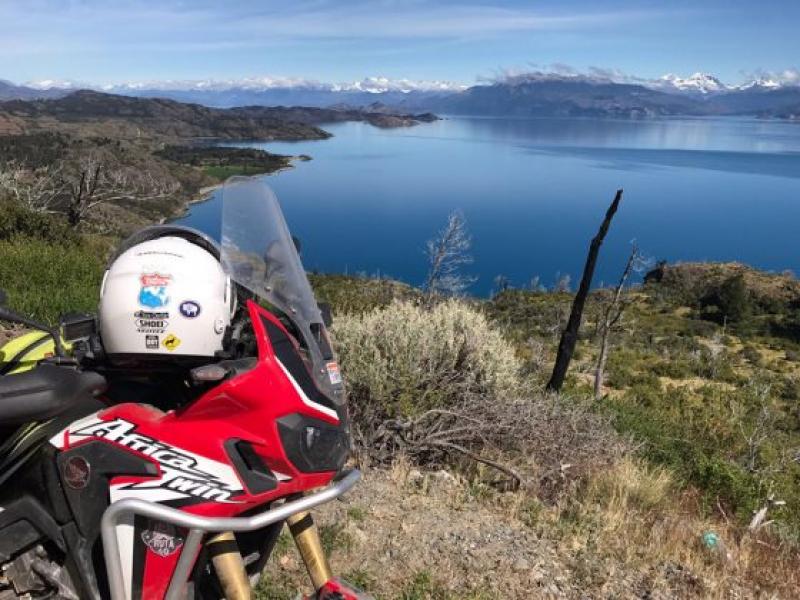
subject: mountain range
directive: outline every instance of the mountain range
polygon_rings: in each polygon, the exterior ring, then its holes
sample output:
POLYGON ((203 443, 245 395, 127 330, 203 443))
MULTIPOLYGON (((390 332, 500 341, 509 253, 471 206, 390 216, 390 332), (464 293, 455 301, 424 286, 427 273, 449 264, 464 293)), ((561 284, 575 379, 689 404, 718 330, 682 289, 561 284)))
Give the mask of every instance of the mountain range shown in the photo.
MULTIPOLYGON (((362 107, 379 104, 398 111, 495 116, 585 116, 633 118, 653 116, 747 116, 794 119, 800 118, 800 88, 795 81, 783 83, 773 78, 758 78, 738 86, 727 85, 711 74, 696 73, 686 78, 671 74, 652 80, 603 74, 588 75, 534 72, 504 77, 496 81, 468 87, 441 81, 427 82, 370 78, 347 84, 329 84, 299 79, 265 78, 222 81, 176 81, 131 83, 93 88, 110 93, 134 97, 163 98, 221 108, 246 106, 362 107)), ((0 99, 58 98, 88 86, 71 82, 41 81, 22 86, 0 81, 0 99)))

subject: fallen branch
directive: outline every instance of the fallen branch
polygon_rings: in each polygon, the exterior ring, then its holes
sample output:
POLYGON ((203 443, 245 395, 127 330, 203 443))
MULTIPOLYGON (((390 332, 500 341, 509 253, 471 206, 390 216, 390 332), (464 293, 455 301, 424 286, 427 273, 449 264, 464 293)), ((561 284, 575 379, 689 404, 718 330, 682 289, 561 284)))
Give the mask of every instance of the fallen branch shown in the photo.
POLYGON ((424 443, 425 446, 429 446, 457 452, 475 461, 491 467, 511 477, 516 482, 511 486, 514 490, 518 489, 522 483, 522 477, 509 467, 497 462, 480 456, 459 445, 448 442, 429 441, 424 443))

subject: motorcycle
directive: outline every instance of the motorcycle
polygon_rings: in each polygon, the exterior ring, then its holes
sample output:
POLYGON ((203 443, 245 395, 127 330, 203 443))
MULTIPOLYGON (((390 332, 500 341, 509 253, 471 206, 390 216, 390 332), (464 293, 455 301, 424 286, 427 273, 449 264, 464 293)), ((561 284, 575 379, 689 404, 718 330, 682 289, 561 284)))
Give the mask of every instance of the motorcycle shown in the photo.
MULTIPOLYGON (((135 386, 113 396, 108 387, 120 374, 103 359, 102 343, 92 315, 73 315, 53 329, 1 307, 0 319, 36 328, 31 344, 23 344, 19 360, 7 360, 0 382, 0 560, 0 600, 109 598, 116 600, 249 598, 286 522, 320 599, 361 600, 369 597, 331 574, 310 510, 347 492, 360 478, 358 470, 345 468, 350 442, 344 387, 326 331, 327 320, 317 304, 275 195, 257 179, 233 178, 222 187, 220 240, 205 236, 241 293, 240 311, 230 330, 229 352, 210 364, 195 366, 183 374, 182 392, 167 397, 170 387, 137 397, 135 386)), ((170 234, 181 235, 187 228, 162 224, 170 234)))

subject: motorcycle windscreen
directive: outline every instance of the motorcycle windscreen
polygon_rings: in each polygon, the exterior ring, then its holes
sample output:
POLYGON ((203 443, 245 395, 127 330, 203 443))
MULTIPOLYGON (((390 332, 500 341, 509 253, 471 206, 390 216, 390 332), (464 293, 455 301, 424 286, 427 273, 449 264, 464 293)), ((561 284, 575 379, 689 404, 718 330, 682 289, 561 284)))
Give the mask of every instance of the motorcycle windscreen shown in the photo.
POLYGON ((264 182, 258 178, 234 177, 225 182, 222 190, 220 239, 221 261, 234 281, 274 307, 291 320, 302 337, 301 341, 309 353, 315 380, 323 391, 337 402, 342 394, 342 381, 329 344, 322 316, 276 196, 264 182))

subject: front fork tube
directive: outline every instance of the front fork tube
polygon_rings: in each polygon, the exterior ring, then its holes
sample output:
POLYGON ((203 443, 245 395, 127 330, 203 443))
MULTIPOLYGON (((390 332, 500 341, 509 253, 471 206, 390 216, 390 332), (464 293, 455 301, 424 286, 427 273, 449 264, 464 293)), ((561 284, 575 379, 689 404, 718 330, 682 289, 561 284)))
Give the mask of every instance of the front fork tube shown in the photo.
POLYGON ((252 589, 245 569, 244 562, 233 532, 223 532, 213 535, 206 543, 213 566, 216 572, 226 600, 250 600, 252 596, 252 589))
MULTIPOLYGON (((227 600, 251 600, 252 590, 234 534, 230 531, 213 535, 206 543, 214 567, 227 600)), ((332 573, 323 550, 318 530, 309 512, 300 512, 286 519, 287 524, 306 567, 315 590, 318 591, 332 579, 332 573)))
POLYGON ((287 524, 306 567, 315 590, 319 591, 324 585, 332 579, 332 573, 323 550, 319 533, 309 512, 300 512, 286 519, 287 524))

